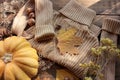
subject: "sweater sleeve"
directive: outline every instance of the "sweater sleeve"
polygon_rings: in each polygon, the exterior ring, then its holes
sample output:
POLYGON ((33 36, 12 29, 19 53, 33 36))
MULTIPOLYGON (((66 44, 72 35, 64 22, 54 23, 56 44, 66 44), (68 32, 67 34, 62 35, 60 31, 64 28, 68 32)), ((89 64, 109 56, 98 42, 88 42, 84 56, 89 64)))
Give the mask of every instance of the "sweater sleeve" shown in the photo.
POLYGON ((102 28, 103 31, 105 31, 115 34, 120 35, 120 21, 116 19, 108 18, 107 18, 102 22, 104 22, 102 28))
POLYGON ((72 20, 73 20, 82 24, 84 24, 88 26, 90 26, 93 20, 96 15, 96 12, 95 11, 85 7, 82 5, 76 0, 71 0, 64 6, 66 7, 64 7, 60 10, 60 14, 61 13, 65 16, 71 19, 72 20))
POLYGON ((55 35, 54 29, 52 25, 53 12, 52 3, 51 4, 50 0, 35 0, 35 10, 36 18, 36 22, 35 26, 36 24, 35 35, 35 39, 39 41, 44 40, 52 39, 55 35))

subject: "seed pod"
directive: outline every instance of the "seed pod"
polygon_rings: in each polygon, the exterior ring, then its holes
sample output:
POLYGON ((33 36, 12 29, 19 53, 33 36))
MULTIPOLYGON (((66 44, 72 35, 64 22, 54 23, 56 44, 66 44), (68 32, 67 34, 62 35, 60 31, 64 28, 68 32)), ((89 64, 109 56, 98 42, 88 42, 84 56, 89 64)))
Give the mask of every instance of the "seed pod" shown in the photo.
POLYGON ((34 25, 35 25, 35 19, 31 18, 30 18, 27 23, 28 23, 28 24, 30 27, 34 25))

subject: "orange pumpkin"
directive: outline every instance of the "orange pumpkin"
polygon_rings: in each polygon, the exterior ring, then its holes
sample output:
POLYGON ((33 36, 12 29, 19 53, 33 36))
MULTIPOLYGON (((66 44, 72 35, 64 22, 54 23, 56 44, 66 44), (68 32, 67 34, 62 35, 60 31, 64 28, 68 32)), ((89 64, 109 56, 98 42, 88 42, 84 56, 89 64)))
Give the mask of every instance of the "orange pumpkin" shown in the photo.
POLYGON ((4 77, 4 80, 31 80, 31 78, 37 74, 38 68, 38 56, 36 50, 31 47, 30 43, 26 41, 27 40, 22 37, 19 37, 14 36, 7 38, 3 41, 0 41, 0 80, 3 80, 4 77))

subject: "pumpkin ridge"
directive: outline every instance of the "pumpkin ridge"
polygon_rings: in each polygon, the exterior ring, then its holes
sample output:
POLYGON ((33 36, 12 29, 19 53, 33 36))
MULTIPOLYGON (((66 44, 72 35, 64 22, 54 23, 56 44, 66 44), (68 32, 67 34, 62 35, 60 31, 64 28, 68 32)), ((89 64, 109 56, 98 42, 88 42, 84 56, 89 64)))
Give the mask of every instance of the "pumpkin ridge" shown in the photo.
POLYGON ((24 65, 36 68, 38 68, 38 64, 36 60, 31 58, 25 58, 21 57, 23 58, 15 58, 13 61, 13 62, 18 63, 20 63, 24 65))
POLYGON ((36 68, 25 65, 18 63, 16 63, 19 67, 20 68, 30 77, 34 77, 37 73, 38 70, 36 68), (31 73, 30 74, 30 72, 31 72, 31 73))
POLYGON ((23 48, 30 47, 32 46, 27 42, 21 42, 23 43, 19 44, 20 45, 16 47, 13 51, 13 54, 15 50, 16 51, 23 48), (23 45, 24 45, 24 46, 23 47, 23 45))
POLYGON ((5 69, 5 64, 1 59, 0 62, 0 80, 2 77, 3 73, 5 69))
POLYGON ((17 57, 28 57, 29 58, 30 57, 35 59, 38 60, 38 55, 35 53, 37 53, 35 49, 28 47, 23 49, 22 49, 14 53, 13 58, 13 59, 17 57), (26 51, 27 52, 24 51, 25 49, 26 51))
POLYGON ((2 57, 4 55, 5 51, 4 46, 4 42, 2 41, 0 41, 0 47, 1 45, 0 50, 0 57, 2 57))
POLYGON ((12 66, 14 70, 13 69, 13 73, 15 76, 15 80, 31 80, 27 74, 23 71, 22 70, 22 69, 17 66, 13 61, 11 64, 11 66, 12 66))
POLYGON ((7 63, 9 64, 6 64, 4 75, 4 79, 7 80, 16 80, 12 70, 13 69, 11 65, 11 63, 7 63))

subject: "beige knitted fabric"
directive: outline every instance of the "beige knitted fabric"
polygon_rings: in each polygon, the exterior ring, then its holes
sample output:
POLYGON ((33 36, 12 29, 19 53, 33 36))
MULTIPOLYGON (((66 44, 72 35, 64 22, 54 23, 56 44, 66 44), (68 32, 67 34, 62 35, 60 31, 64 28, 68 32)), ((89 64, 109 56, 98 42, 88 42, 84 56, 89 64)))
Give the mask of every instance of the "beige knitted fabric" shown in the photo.
MULTIPOLYGON (((75 74, 80 78, 84 77, 83 76, 83 72, 79 65, 81 63, 86 63, 90 61, 92 57, 91 55, 91 51, 90 51, 92 47, 97 47, 99 44, 97 37, 100 32, 101 29, 96 26, 92 24, 93 20, 96 15, 96 14, 93 10, 86 8, 80 4, 76 3, 78 2, 74 0, 71 0, 66 6, 57 12, 54 13, 53 19, 51 18, 52 16, 49 19, 48 14, 50 17, 50 14, 46 11, 45 10, 46 14, 38 14, 40 18, 37 19, 35 20, 39 22, 36 22, 36 28, 33 27, 28 30, 27 32, 33 34, 35 30, 35 37, 38 40, 44 38, 44 37, 37 38, 38 35, 41 36, 41 33, 43 36, 44 31, 48 31, 47 30, 46 26, 41 26, 41 24, 44 24, 44 22, 49 25, 52 22, 49 20, 54 20, 53 21, 53 26, 55 30, 59 25, 62 28, 69 29, 67 28, 73 27, 78 29, 78 33, 77 31, 76 36, 80 37, 83 41, 83 42, 77 49, 79 50, 79 54, 77 55, 71 55, 69 54, 61 55, 59 51, 57 46, 56 39, 53 40, 49 42, 40 42, 36 41, 36 39, 30 39, 29 41, 32 45, 33 47, 37 49, 39 54, 43 56, 44 58, 48 58, 48 59, 53 61, 67 68, 75 74), (40 26, 38 25, 37 27, 37 23, 40 23, 40 26), (48 20, 46 20, 47 18, 48 20)), ((43 9, 46 9, 46 6, 49 6, 45 4, 43 9)), ((50 7, 48 11, 50 11, 52 10, 50 6, 48 7, 50 7)), ((48 1, 46 0, 45 0, 46 2, 48 1)), ((37 18, 37 16, 35 17, 37 18)), ((52 31, 51 29, 50 31, 52 31)), ((51 14, 52 15, 52 12, 51 14)), ((49 28, 48 29, 49 31, 49 28)))
POLYGON ((35 34, 35 39, 39 40, 39 41, 48 39, 52 39, 55 35, 54 30, 52 24, 53 12, 52 3, 48 0, 35 0, 35 7, 36 11, 35 9, 36 17, 36 25, 35 23, 36 27, 35 34))
MULTIPOLYGON (((77 22, 74 20, 72 20, 66 16, 65 16, 58 12, 56 12, 55 11, 53 20, 54 24, 54 27, 57 28, 57 27, 62 25, 62 26, 66 27, 67 25, 64 23, 68 23, 68 24, 73 26, 77 28, 78 29, 85 29, 92 33, 93 35, 97 37, 99 34, 101 30, 102 29, 97 26, 93 24, 89 24, 90 26, 87 25, 87 23, 85 24, 82 23, 82 19, 81 22, 77 22)), ((75 14, 79 14, 81 16, 83 15, 79 13, 73 13, 75 14)), ((86 18, 87 18, 87 16, 83 16, 86 18)), ((82 13, 82 12, 81 11, 81 13, 82 13)), ((89 14, 88 13, 88 15, 89 15, 89 14)))
POLYGON ((97 26, 93 24, 90 23, 92 23, 95 16, 96 16, 96 12, 83 6, 84 5, 80 4, 81 3, 76 1, 78 0, 70 0, 68 4, 66 4, 66 6, 62 8, 62 9, 57 12, 54 13, 54 26, 58 26, 59 25, 60 27, 61 23, 63 26, 65 22, 66 22, 72 25, 73 26, 74 26, 79 29, 83 28, 86 29, 90 29, 91 32, 93 32, 93 35, 98 36, 100 32, 101 29, 97 26))
POLYGON ((67 4, 66 5, 66 6, 59 11, 61 13, 65 16, 71 19, 72 20, 73 20, 82 24, 86 24, 86 25, 90 26, 91 22, 92 24, 93 19, 96 15, 96 12, 83 6, 79 3, 78 4, 77 0, 72 0, 67 4))
MULTIPOLYGON (((89 34, 88 30, 80 30, 82 31, 78 31, 76 36, 77 36, 83 39, 84 42, 78 47, 79 53, 78 55, 73 55, 67 54, 61 55, 56 44, 56 41, 54 40, 50 42, 46 43, 47 42, 41 43, 40 43, 34 40, 35 39, 30 39, 29 41, 36 50, 37 48, 38 53, 43 56, 43 57, 51 60, 65 67, 71 71, 77 76, 80 78, 84 77, 83 76, 82 68, 80 68, 79 64, 82 63, 88 63, 92 58, 91 53, 90 51, 92 47, 96 47, 100 44, 99 43, 96 37, 90 33, 89 34)), ((28 32, 34 31, 32 30, 34 29, 29 29, 29 30, 28 32)), ((72 27, 73 26, 69 26, 65 29, 72 27)))
POLYGON ((117 35, 120 34, 120 21, 116 19, 108 18, 107 17, 104 21, 102 29, 104 31, 106 31, 117 35))

